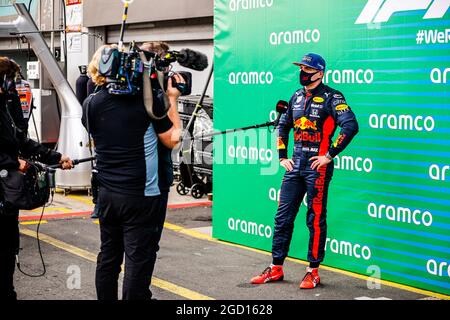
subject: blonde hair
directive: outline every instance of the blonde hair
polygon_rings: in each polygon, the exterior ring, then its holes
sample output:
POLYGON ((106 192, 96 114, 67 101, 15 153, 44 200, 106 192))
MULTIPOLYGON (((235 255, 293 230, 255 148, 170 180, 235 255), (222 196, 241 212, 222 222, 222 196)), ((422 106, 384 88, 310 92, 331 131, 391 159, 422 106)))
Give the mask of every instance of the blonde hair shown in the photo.
POLYGON ((98 86, 103 86, 106 82, 106 78, 100 75, 98 71, 99 71, 99 65, 101 57, 102 51, 106 48, 113 48, 113 49, 117 48, 117 47, 116 43, 111 45, 104 45, 100 46, 94 54, 88 66, 87 72, 90 77, 91 77, 93 82, 98 86))

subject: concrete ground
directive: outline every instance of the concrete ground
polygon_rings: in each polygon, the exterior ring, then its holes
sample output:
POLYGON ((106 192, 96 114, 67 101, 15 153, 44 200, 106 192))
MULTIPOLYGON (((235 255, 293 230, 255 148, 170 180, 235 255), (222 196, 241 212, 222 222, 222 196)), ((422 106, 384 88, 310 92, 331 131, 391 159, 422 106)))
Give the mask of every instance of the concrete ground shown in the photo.
MULTIPOLYGON (((321 269, 322 284, 314 290, 298 290, 299 280, 303 277, 305 268, 304 261, 289 259, 285 265, 285 281, 257 286, 249 284, 249 279, 265 268, 270 261, 269 253, 219 241, 211 237, 211 203, 205 198, 196 200, 189 196, 179 196, 174 189, 170 196, 168 213, 152 282, 152 292, 158 300, 214 299, 227 300, 326 300, 334 299, 351 300, 381 299, 407 300, 443 298, 441 296, 411 288, 405 288, 388 283, 382 283, 380 289, 368 289, 367 281, 365 277, 325 267, 321 269)), ((45 212, 44 220, 40 227, 41 248, 46 267, 45 277, 32 278, 15 271, 15 284, 19 299, 28 300, 89 300, 96 299, 95 282, 95 262, 99 247, 99 230, 98 221, 90 218, 89 214, 93 206, 89 196, 84 192, 73 192, 68 195, 56 194, 53 203, 45 212)), ((42 271, 36 239, 36 223, 40 210, 21 212, 21 250, 20 258, 21 268, 28 273, 37 274, 42 271)))

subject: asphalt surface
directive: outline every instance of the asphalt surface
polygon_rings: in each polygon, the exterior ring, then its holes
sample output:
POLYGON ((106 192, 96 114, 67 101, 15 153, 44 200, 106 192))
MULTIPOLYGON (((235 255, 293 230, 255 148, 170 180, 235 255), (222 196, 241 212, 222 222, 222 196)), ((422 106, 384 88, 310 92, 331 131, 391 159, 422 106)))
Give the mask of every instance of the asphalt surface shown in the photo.
MULTIPOLYGON (((366 280, 336 271, 321 269, 321 285, 313 290, 299 290, 298 285, 305 272, 305 265, 298 261, 285 261, 285 281, 260 285, 250 285, 249 279, 263 270, 270 262, 270 254, 218 241, 208 235, 211 229, 211 206, 200 206, 188 208, 169 209, 166 220, 167 224, 162 236, 151 289, 155 298, 159 300, 211 299, 228 300, 321 300, 386 299, 401 300, 434 299, 427 295, 382 284, 381 289, 368 289, 366 280)), ((65 217, 48 219, 40 226, 41 240, 41 247, 46 267, 46 273, 44 277, 32 278, 15 271, 15 284, 19 299, 30 300, 96 300, 95 281, 95 261, 99 248, 99 225, 87 215, 81 215, 77 217, 65 217)), ((21 268, 28 273, 39 274, 42 270, 35 236, 36 224, 20 226, 22 232, 21 239, 22 250, 20 256, 21 268)), ((58 205, 69 208, 76 199, 65 199, 60 195, 58 205)), ((77 210, 90 209, 87 201, 83 204, 78 203, 77 210)))

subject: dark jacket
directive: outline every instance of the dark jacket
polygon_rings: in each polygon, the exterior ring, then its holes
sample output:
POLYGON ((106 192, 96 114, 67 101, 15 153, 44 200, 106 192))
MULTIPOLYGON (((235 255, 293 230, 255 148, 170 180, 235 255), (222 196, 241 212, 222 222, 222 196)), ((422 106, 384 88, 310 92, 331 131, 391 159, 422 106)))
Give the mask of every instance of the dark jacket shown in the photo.
POLYGON ((296 91, 290 100, 287 112, 280 119, 278 130, 278 147, 280 159, 287 158, 287 150, 290 130, 294 128, 294 142, 296 149, 306 157, 317 155, 323 156, 328 152, 333 158, 344 150, 359 130, 358 123, 354 113, 348 105, 342 93, 321 83, 317 88, 308 93, 303 89, 296 91), (341 128, 340 132, 335 141, 331 142, 337 126, 341 128))
POLYGON ((28 138, 15 124, 16 120, 12 119, 22 114, 17 112, 14 117, 7 109, 6 103, 7 97, 3 94, 0 93, 0 169, 18 169, 19 167, 18 157, 49 164, 57 164, 61 158, 61 154, 50 149, 28 138))
POLYGON ((96 157, 97 178, 101 186, 113 192, 134 196, 155 196, 161 194, 158 185, 158 156, 157 147, 158 139, 157 134, 165 132, 173 126, 168 117, 155 121, 150 118, 146 111, 142 94, 130 95, 119 95, 109 94, 107 87, 102 87, 100 91, 84 101, 82 122, 86 129, 89 121, 89 130, 94 140, 96 157))

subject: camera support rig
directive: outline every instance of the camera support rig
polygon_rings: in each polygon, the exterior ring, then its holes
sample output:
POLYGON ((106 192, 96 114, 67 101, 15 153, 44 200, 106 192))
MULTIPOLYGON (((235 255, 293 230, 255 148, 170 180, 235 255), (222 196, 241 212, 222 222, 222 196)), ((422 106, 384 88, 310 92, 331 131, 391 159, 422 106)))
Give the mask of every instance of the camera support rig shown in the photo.
POLYGON ((118 46, 120 51, 122 51, 124 50, 123 41, 126 24, 126 20, 127 20, 129 4, 133 2, 131 1, 123 1, 124 5, 124 12, 122 18, 122 23, 121 28, 119 41, 118 46))

